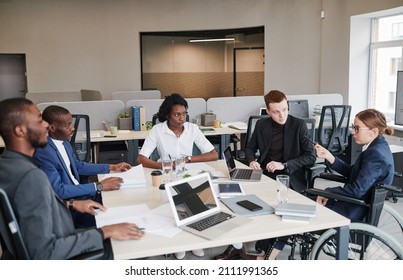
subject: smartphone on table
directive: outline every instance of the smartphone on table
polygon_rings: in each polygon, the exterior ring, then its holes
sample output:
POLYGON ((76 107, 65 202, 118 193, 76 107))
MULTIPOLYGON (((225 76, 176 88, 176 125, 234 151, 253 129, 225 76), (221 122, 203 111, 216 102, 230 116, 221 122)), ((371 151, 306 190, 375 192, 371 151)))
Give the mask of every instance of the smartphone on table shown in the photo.
POLYGON ((243 200, 241 201, 235 202, 239 205, 251 211, 255 211, 263 209, 262 208, 262 206, 256 204, 248 200, 243 200))

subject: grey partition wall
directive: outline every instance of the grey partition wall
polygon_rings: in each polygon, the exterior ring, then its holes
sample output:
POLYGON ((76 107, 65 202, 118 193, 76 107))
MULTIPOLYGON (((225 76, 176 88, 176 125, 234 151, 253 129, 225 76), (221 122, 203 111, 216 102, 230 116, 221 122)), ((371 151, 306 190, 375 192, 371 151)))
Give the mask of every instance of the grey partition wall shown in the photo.
POLYGON ((224 123, 229 122, 239 121, 247 123, 250 115, 258 115, 261 107, 265 107, 264 99, 263 96, 241 96, 239 97, 223 97, 211 98, 207 100, 207 112, 212 111, 220 121, 224 123))
POLYGON ((26 98, 30 100, 36 104, 47 102, 64 102, 77 101, 81 101, 81 95, 80 91, 67 91, 63 92, 29 92, 26 94, 26 98))
POLYGON ((41 103, 37 105, 40 110, 43 110, 47 107, 51 105, 56 105, 61 106, 69 110, 73 114, 85 114, 89 115, 90 119, 90 130, 97 130, 104 129, 103 121, 108 122, 113 125, 117 126, 117 121, 119 114, 125 111, 125 106, 123 102, 119 100, 104 100, 102 101, 89 101, 67 102, 55 102, 41 103))
POLYGON ((111 99, 114 100, 120 100, 125 103, 126 103, 131 100, 135 100, 156 99, 161 99, 161 92, 158 90, 142 90, 138 91, 117 91, 112 93, 111 99))
MULTIPOLYGON (((151 121, 154 114, 157 113, 164 99, 149 99, 144 100, 131 100, 126 103, 126 109, 131 115, 131 108, 134 106, 141 106, 145 107, 146 121, 151 121)), ((188 113, 190 119, 194 119, 198 117, 202 113, 206 113, 206 101, 202 98, 185 98, 188 103, 188 113)))

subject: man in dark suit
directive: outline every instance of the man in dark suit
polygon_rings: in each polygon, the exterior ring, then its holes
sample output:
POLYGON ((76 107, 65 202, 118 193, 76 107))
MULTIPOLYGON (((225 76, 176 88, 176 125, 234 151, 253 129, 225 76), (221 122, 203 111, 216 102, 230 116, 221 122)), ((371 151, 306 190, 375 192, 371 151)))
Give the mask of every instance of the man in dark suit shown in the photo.
MULTIPOLYGON (((99 182, 85 183, 80 183, 80 175, 90 175, 105 174, 111 171, 118 172, 127 170, 131 168, 130 164, 124 162, 116 164, 96 164, 84 162, 77 159, 69 142, 74 132, 73 121, 72 116, 68 110, 60 106, 53 105, 46 108, 43 112, 42 116, 45 121, 49 123, 49 131, 48 146, 37 149, 34 155, 35 159, 39 162, 39 166, 47 175, 54 191, 62 199, 91 199, 101 203, 101 192, 119 189, 122 179, 118 177, 113 177, 107 178, 99 182)), ((95 221, 93 217, 75 212, 73 218, 77 227, 86 227, 95 225, 95 221)))
MULTIPOLYGON (((86 230, 76 231, 68 208, 65 202, 58 198, 53 191, 45 173, 37 167, 36 162, 32 157, 36 148, 45 146, 47 142, 48 123, 42 120, 40 111, 31 101, 24 98, 3 99, 0 103, 0 135, 4 140, 6 148, 0 158, 0 178, 1 186, 7 194, 17 218, 23 238, 29 254, 32 259, 67 259, 87 252, 104 249, 105 253, 104 258, 113 258, 112 250, 108 241, 110 237, 118 240, 139 239, 144 233, 133 224, 123 223, 103 227, 99 229, 94 228, 86 230)), ((76 211, 88 213, 94 215, 96 209, 107 210, 100 204, 90 200, 75 201, 68 206, 76 211)), ((2 259, 11 256, 3 250, 2 259)))
MULTIPOLYGON (((277 175, 282 174, 288 174, 290 177, 290 187, 298 192, 305 190, 307 186, 304 166, 314 165, 316 159, 313 146, 308 139, 308 131, 306 123, 301 119, 292 116, 288 114, 288 104, 286 96, 283 92, 277 90, 273 90, 264 96, 267 112, 270 118, 261 119, 257 122, 253 133, 245 149, 245 155, 250 167, 254 169, 263 169, 263 173, 275 180, 277 175), (260 156, 256 159, 256 152, 259 151, 260 156)), ((228 259, 239 258, 242 246, 239 244, 235 244, 228 247, 224 253, 214 257, 217 259, 228 259)))
POLYGON ((254 132, 245 149, 246 158, 251 168, 256 169, 263 169, 265 174, 275 180, 277 175, 282 174, 286 174, 290 175, 290 187, 299 192, 305 190, 307 185, 304 167, 314 164, 316 160, 314 152, 313 145, 309 142, 306 123, 301 119, 292 116, 288 114, 288 105, 286 97, 281 91, 273 90, 264 96, 268 114, 270 118, 259 120, 256 124, 254 132), (254 158, 257 150, 260 154, 259 158, 254 158))

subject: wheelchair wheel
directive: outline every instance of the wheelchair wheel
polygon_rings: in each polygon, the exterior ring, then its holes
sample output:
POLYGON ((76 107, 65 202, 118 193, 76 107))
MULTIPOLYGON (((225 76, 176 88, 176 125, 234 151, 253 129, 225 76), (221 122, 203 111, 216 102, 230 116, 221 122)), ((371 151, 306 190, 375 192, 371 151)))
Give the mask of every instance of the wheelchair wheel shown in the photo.
MULTIPOLYGON (((348 259, 353 260, 390 260, 403 259, 403 246, 393 237, 382 230, 371 225, 359 223, 351 223, 349 230, 348 259)), ((321 235, 314 245, 310 257, 312 259, 336 259, 336 229, 330 229, 321 235)))
POLYGON ((403 247, 403 219, 401 215, 392 207, 387 204, 389 203, 385 203, 380 217, 379 222, 377 227, 388 233, 397 239, 397 240, 403 247))

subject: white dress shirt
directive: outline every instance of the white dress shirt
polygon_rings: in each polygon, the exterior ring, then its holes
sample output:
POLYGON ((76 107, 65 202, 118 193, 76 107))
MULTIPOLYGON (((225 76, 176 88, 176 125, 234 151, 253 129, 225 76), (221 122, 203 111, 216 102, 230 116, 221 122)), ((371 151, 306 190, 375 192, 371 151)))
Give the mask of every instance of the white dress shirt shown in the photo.
POLYGON ((167 121, 154 125, 145 140, 144 144, 141 149, 140 154, 148 158, 153 152, 157 148, 159 154, 162 159, 177 158, 191 156, 193 151, 193 143, 198 147, 202 154, 212 151, 214 147, 204 135, 197 125, 189 122, 184 123, 184 132, 177 138, 173 131, 168 128, 167 121))
POLYGON ((78 180, 76 179, 72 173, 71 168, 71 163, 66 151, 66 150, 63 144, 63 141, 50 138, 54 143, 62 157, 65 164, 67 168, 69 174, 74 184, 77 185, 79 184, 78 180))

